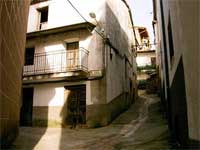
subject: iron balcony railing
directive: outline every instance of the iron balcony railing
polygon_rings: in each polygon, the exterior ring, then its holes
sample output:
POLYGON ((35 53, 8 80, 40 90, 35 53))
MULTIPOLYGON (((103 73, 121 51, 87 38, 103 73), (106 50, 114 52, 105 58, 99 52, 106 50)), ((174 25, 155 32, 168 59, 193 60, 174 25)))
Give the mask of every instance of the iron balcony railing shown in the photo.
POLYGON ((39 53, 35 53, 34 58, 33 64, 31 65, 25 65, 24 67, 23 74, 24 76, 31 75, 35 75, 53 73, 62 73, 72 71, 80 71, 80 70, 84 71, 88 71, 88 59, 89 51, 83 48, 80 48, 76 50, 62 50, 50 52, 39 53))

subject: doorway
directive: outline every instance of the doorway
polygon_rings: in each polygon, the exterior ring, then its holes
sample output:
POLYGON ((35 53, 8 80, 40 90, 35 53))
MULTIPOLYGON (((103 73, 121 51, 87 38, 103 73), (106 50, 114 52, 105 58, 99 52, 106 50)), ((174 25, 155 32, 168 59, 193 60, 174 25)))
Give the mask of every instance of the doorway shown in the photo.
POLYGON ((67 68, 71 70, 76 69, 80 66, 78 66, 79 64, 78 65, 79 59, 79 42, 74 42, 70 43, 66 43, 67 55, 67 68))
POLYGON ((86 122, 86 86, 84 85, 81 85, 77 86, 73 86, 65 87, 66 90, 68 94, 69 95, 65 96, 67 98, 66 102, 67 100, 68 109, 66 118, 67 124, 72 124, 73 122, 73 118, 76 117, 76 124, 85 124, 86 122))
POLYGON ((32 114, 33 98, 33 88, 23 88, 22 93, 23 91, 22 96, 23 94, 22 100, 22 104, 20 112, 20 125, 23 126, 32 126, 32 114))

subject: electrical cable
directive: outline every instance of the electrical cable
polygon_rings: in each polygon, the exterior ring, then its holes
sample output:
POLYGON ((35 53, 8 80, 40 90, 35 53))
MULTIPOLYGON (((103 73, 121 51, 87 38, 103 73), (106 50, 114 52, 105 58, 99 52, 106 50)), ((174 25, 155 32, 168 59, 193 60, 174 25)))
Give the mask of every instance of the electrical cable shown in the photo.
MULTIPOLYGON (((109 45, 118 53, 120 52, 111 44, 113 43, 110 43, 109 39, 108 39, 105 37, 104 36, 106 35, 103 35, 100 33, 94 28, 94 30, 97 34, 101 35, 100 36, 103 40, 107 40, 108 43, 109 41, 109 45)), ((70 0, 67 0, 68 2, 80 16, 82 19, 88 23, 91 23, 88 21, 87 20, 79 11, 72 3, 70 0)), ((120 53, 120 56, 121 57, 124 57, 122 56, 121 55, 120 53)), ((89 29, 88 30, 91 32, 89 29)), ((129 10, 130 12, 130 9, 129 10)))
MULTIPOLYGON (((68 2, 73 8, 80 16, 85 22, 90 23, 88 20, 87 22, 87 20, 79 11, 72 3, 70 0, 67 0, 68 2)), ((94 29, 96 33, 98 33, 104 40, 105 38, 105 37, 95 29, 94 29)), ((89 28, 88 30, 90 31, 89 28)))

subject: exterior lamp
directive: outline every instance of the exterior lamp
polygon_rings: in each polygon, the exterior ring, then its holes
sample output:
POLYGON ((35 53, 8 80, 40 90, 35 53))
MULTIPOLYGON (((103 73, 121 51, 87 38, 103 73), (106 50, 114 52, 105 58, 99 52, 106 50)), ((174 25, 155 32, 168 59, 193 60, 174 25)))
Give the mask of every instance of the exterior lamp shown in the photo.
POLYGON ((95 19, 96 21, 96 14, 94 12, 90 12, 89 14, 91 18, 95 19))
POLYGON ((96 14, 94 12, 90 12, 89 15, 91 18, 95 20, 97 27, 98 25, 98 30, 100 30, 101 37, 102 35, 104 39, 105 37, 105 35, 104 30, 100 24, 97 20, 96 18, 96 14))
POLYGON ((94 12, 90 12, 89 15, 91 18, 95 20, 97 26, 98 25, 100 28, 100 25, 98 21, 96 19, 96 14, 94 12))

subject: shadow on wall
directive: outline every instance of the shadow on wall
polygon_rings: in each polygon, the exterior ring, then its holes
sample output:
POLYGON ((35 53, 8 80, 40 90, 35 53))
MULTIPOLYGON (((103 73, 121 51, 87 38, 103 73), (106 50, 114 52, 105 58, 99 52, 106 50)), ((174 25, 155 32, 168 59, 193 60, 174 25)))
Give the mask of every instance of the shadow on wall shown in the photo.
MULTIPOLYGON (((23 143, 23 146, 28 149, 32 149, 36 148, 42 137, 45 133, 49 124, 49 119, 48 121, 49 115, 49 107, 48 105, 53 98, 55 97, 56 93, 55 89, 52 87, 51 91, 47 90, 50 87, 46 86, 47 87, 43 86, 41 88, 41 85, 31 87, 24 85, 22 96, 22 103, 20 111, 20 123, 21 129, 20 127, 21 132, 26 132, 27 129, 23 127, 41 127, 39 128, 32 128, 33 134, 34 132, 33 136, 29 136, 25 139, 23 134, 23 139, 19 136, 16 140, 16 142, 21 143, 23 143), (42 93, 44 90, 46 93, 42 93), (24 140, 22 141, 19 140, 24 140)), ((15 141, 12 146, 15 148, 15 141)), ((49 62, 46 66, 50 66, 49 62)))
POLYGON ((77 116, 74 116, 76 112, 77 103, 76 98, 76 93, 67 89, 65 89, 65 104, 64 104, 60 113, 60 114, 62 121, 62 127, 66 127, 68 125, 72 125, 74 121, 75 122, 76 122, 75 117, 77 116))
POLYGON ((169 110, 170 110, 169 114, 170 114, 169 118, 171 123, 172 129, 172 131, 175 136, 175 137, 180 144, 186 146, 187 146, 189 137, 188 136, 188 127, 187 108, 187 104, 185 86, 185 82, 183 61, 181 57, 174 77, 172 84, 170 88, 170 99, 168 100, 170 105, 169 106, 169 110), (177 107, 178 106, 180 107, 177 107))
MULTIPOLYGON (((40 141, 42 137, 45 133, 49 124, 48 118, 49 116, 49 109, 48 104, 53 97, 54 97, 56 93, 55 89, 52 89, 51 92, 48 92, 48 100, 44 95, 40 97, 41 102, 42 101, 45 101, 46 105, 47 106, 33 106, 32 104, 32 117, 31 124, 29 121, 29 124, 23 124, 23 119, 21 117, 21 121, 22 124, 21 124, 23 132, 27 129, 22 127, 32 126, 35 127, 41 127, 39 128, 32 128, 34 135, 35 136, 28 137, 23 139, 22 144, 23 142, 25 146, 28 149, 32 149, 37 148, 37 145, 40 141), (34 134, 37 133, 36 135, 34 134), (28 139, 31 138, 33 139, 28 139)), ((22 117, 23 116, 22 113, 23 113, 22 110, 24 109, 23 107, 27 107, 26 102, 24 101, 28 100, 26 99, 31 97, 26 97, 27 93, 24 93, 25 96, 23 96, 23 103, 21 110, 21 116, 22 117)), ((37 86, 34 90, 33 88, 33 93, 36 92, 36 91, 37 86)), ((20 137, 19 135, 19 141, 20 139, 21 141, 20 137)), ((25 92, 27 92, 26 90, 25 92)), ((24 113, 26 113, 25 111, 24 113)))

